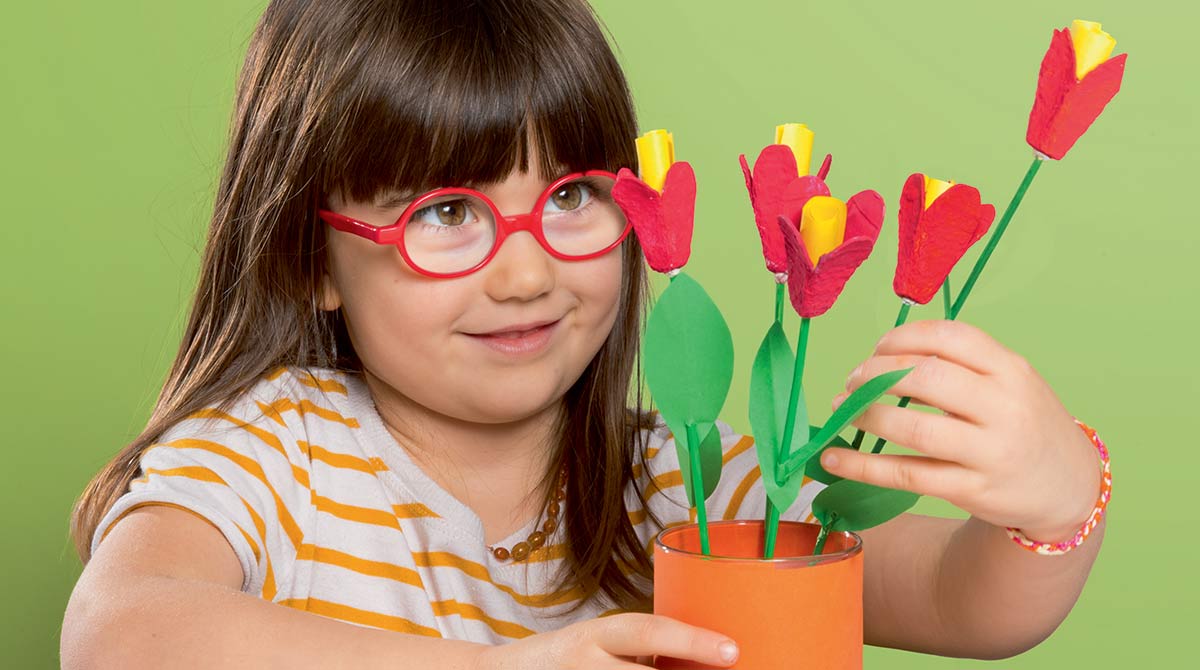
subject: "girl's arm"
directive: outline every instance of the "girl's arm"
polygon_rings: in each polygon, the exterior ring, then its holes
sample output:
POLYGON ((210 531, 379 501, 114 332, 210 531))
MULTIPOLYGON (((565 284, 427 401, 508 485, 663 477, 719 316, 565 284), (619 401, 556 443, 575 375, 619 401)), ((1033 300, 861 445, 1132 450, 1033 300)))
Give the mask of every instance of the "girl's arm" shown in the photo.
POLYGON ((868 644, 947 656, 986 659, 1007 658, 1026 651, 1048 637, 1066 617, 1080 593, 1100 547, 1104 529, 1104 521, 1090 534, 1086 542, 1066 555, 1050 557, 1037 555, 1012 543, 1003 529, 973 517, 965 520, 905 514, 887 523, 861 533, 868 550, 864 554, 864 637, 868 644))
POLYGON ((218 529, 188 512, 163 506, 139 507, 114 525, 87 565, 68 603, 61 638, 61 664, 64 669, 215 668, 341 668, 402 670, 406 668, 436 668, 450 670, 548 670, 562 668, 625 668, 627 658, 662 654, 722 667, 736 660, 736 649, 724 656, 726 637, 655 615, 623 614, 581 623, 498 647, 365 628, 282 606, 241 592, 242 570, 233 550, 218 529))
POLYGON ((114 526, 84 570, 68 604, 61 637, 62 668, 284 668, 378 668, 433 667, 468 670, 483 649, 481 645, 406 635, 356 626, 271 603, 240 591, 243 577, 239 562, 219 530, 189 512, 162 506, 148 506, 133 511, 114 526))

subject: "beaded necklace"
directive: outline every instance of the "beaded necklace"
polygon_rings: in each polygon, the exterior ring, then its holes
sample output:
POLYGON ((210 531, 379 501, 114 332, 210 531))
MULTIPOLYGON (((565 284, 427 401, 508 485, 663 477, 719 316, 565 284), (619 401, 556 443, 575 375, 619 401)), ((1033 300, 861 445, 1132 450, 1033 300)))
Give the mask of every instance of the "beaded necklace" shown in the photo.
POLYGON ((558 527, 560 523, 561 504, 566 497, 567 473, 565 467, 559 474, 557 483, 558 487, 546 510, 546 520, 542 523, 540 530, 536 530, 529 535, 526 540, 513 545, 511 550, 501 546, 486 545, 496 560, 505 561, 511 559, 518 562, 526 560, 533 551, 542 547, 558 527))

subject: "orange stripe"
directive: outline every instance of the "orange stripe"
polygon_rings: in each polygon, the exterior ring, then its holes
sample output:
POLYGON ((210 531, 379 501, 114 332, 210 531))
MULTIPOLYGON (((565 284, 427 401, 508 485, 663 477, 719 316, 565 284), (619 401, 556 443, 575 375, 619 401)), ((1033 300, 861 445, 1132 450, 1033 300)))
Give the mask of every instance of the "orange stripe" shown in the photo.
POLYGON ((549 607, 574 601, 582 596, 581 589, 573 588, 548 594, 524 595, 505 585, 494 582, 485 566, 448 552, 412 552, 414 562, 420 567, 444 567, 457 569, 469 576, 489 584, 508 595, 520 604, 533 607, 549 607))
POLYGON ((357 419, 344 417, 336 411, 319 406, 304 398, 298 404, 290 398, 281 398, 269 404, 259 401, 255 402, 267 417, 282 425, 286 425, 281 413, 288 411, 295 411, 302 416, 311 414, 327 420, 345 425, 351 428, 359 428, 357 419))
POLYGON ((438 630, 418 624, 402 617, 383 614, 327 601, 308 598, 283 600, 279 604, 352 623, 369 626, 392 631, 438 638, 442 637, 438 630))
MULTIPOLYGON (((293 374, 293 377, 302 384, 325 391, 346 394, 347 390, 345 386, 335 380, 318 378, 309 371, 297 369, 293 374)), ((285 366, 281 366, 263 377, 267 381, 274 381, 290 370, 285 366)))
POLYGON ((559 544, 545 545, 543 547, 533 550, 525 560, 526 563, 543 562, 561 559, 567 555, 567 546, 564 542, 559 544))
POLYGON ((638 525, 644 522, 648 517, 648 513, 644 506, 641 508, 628 512, 628 517, 630 521, 631 525, 638 525))
POLYGON ((400 531, 400 526, 394 514, 388 511, 345 504, 313 493, 312 500, 318 511, 325 512, 342 519, 373 525, 385 527, 400 531))
POLYGON ((318 460, 336 468, 349 469, 371 474, 388 469, 381 462, 377 463, 346 454, 332 452, 322 447, 302 441, 297 441, 297 446, 313 460, 318 460))
POLYGON ((464 619, 477 620, 484 623, 497 633, 506 637, 518 639, 535 635, 534 631, 513 622, 493 618, 486 614, 480 607, 467 603, 463 603, 452 599, 440 601, 432 601, 430 604, 436 616, 444 616, 457 615, 464 619))
POLYGON ((440 518, 442 517, 422 503, 407 503, 392 506, 394 515, 399 518, 440 518))
POLYGON ((309 544, 303 544, 297 554, 297 560, 304 560, 341 567, 360 574, 388 579, 424 589, 423 581, 417 571, 401 566, 389 563, 361 558, 329 548, 319 547, 309 544))
MULTIPOLYGON (((675 486, 681 486, 683 482, 681 470, 674 470, 656 476, 651 480, 650 485, 655 487, 660 491, 675 486)), ((749 436, 742 436, 736 444, 728 450, 723 453, 722 459, 723 465, 727 465, 732 459, 751 448, 754 444, 753 438, 749 436)))
POLYGON ((736 488, 733 494, 723 517, 723 519, 728 520, 735 519, 745 497, 753 486, 755 482, 761 478, 761 469, 759 465, 755 465, 742 480, 736 488))
MULTIPOLYGON (((238 453, 222 445, 204 440, 182 438, 163 445, 173 448, 182 448, 197 449, 223 456, 240 467, 248 474, 259 480, 271 494, 275 503, 278 518, 294 547, 298 547, 303 539, 303 533, 275 489, 269 482, 260 464, 255 460, 238 453)), ((293 466, 293 475, 296 470, 293 466)))

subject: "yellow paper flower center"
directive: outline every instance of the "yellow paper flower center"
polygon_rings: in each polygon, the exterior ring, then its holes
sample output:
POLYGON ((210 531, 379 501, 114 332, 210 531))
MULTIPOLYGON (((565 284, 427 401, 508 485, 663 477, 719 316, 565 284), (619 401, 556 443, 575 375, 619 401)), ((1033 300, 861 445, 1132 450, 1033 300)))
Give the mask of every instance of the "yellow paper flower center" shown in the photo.
POLYGON ((822 196, 814 196, 807 201, 803 209, 799 232, 814 267, 821 257, 841 245, 844 240, 847 215, 846 203, 834 197, 822 196))
POLYGON ((926 176, 924 177, 925 193, 924 209, 928 209, 932 205, 935 200, 952 187, 956 183, 953 181, 944 181, 926 176))
POLYGON ((1081 81, 1087 74, 1109 58, 1115 47, 1116 40, 1107 33, 1101 30, 1101 24, 1097 22, 1074 20, 1070 30, 1076 58, 1076 78, 1081 81))
POLYGON ((811 157, 814 139, 814 134, 805 124, 790 123, 776 126, 776 136, 775 143, 789 146, 796 158, 799 176, 804 176, 810 174, 811 157))
POLYGON ((661 129, 648 131, 636 140, 636 145, 639 162, 639 171, 641 179, 648 185, 661 192, 664 184, 667 172, 674 162, 674 153, 673 134, 661 129))

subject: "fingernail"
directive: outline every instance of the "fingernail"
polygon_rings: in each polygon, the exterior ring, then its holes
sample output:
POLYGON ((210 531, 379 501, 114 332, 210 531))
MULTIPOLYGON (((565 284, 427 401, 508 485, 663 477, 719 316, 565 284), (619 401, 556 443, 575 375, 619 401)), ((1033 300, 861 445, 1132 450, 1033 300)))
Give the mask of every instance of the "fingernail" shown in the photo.
POLYGON ((849 389, 851 382, 859 375, 861 371, 863 366, 861 364, 853 370, 848 377, 845 384, 845 388, 849 389))
POLYGON ((832 409, 835 411, 845 400, 849 394, 847 393, 841 393, 836 396, 833 401, 832 405, 832 409))
POLYGON ((839 462, 838 456, 832 451, 827 450, 822 456, 821 462, 826 468, 826 469, 837 466, 839 462))
POLYGON ((737 660, 739 654, 739 650, 736 644, 731 641, 724 641, 719 646, 719 653, 722 660, 727 663, 731 663, 737 660))

